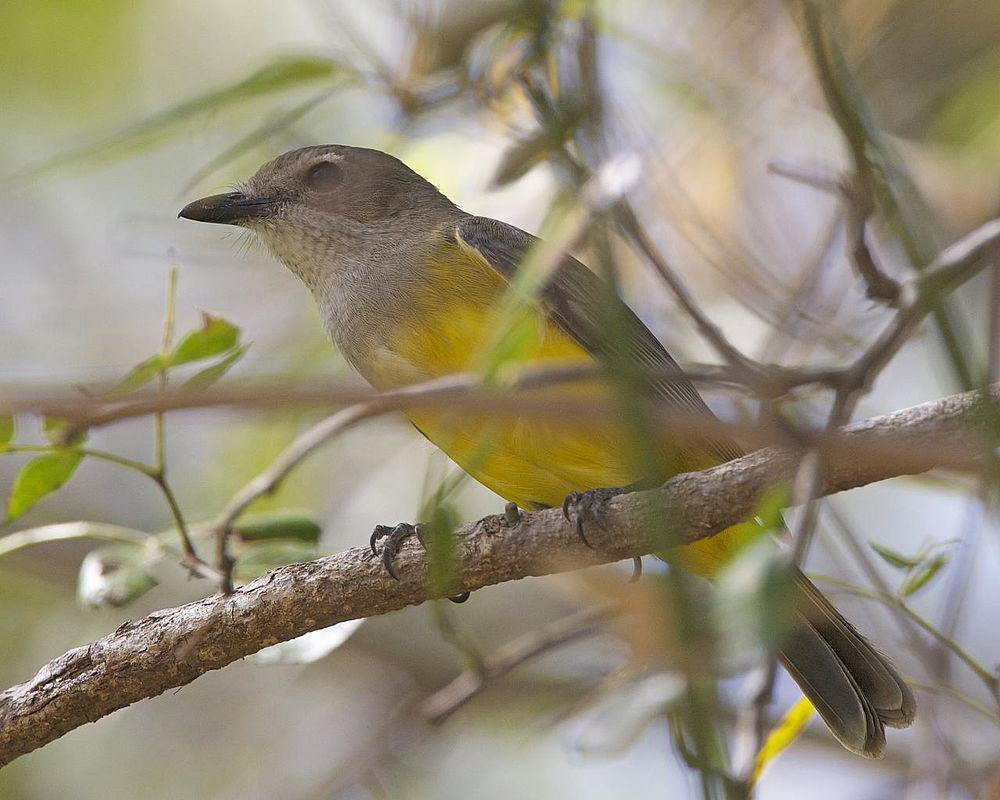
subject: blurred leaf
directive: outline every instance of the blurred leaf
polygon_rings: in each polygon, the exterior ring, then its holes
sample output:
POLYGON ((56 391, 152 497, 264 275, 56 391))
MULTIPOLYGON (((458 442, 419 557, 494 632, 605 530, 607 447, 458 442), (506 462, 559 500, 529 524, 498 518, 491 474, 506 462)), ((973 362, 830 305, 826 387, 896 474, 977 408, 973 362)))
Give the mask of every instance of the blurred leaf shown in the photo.
POLYGON ((232 349, 226 356, 216 363, 202 369, 182 384, 182 389, 193 391, 204 391, 226 374, 245 354, 249 347, 249 343, 232 349))
POLYGON ((73 450, 63 450, 45 454, 33 459, 23 466, 16 476, 8 504, 6 520, 10 521, 20 516, 45 496, 61 487, 72 475, 83 457, 81 453, 73 450))
POLYGON ((731 655, 737 655, 760 646, 780 646, 792 624, 794 588, 793 575, 786 558, 770 538, 761 537, 738 552, 719 573, 714 592, 714 619, 722 639, 731 655))
POLYGON ((637 740, 652 721, 659 718, 681 698, 687 685, 682 675, 674 673, 658 672, 625 684, 617 684, 593 696, 583 712, 574 715, 571 721, 571 739, 574 749, 587 753, 608 754, 622 752, 637 740))
POLYGON ((489 358, 482 370, 484 380, 488 383, 496 381, 505 366, 510 364, 523 366, 524 358, 539 341, 540 334, 538 318, 533 307, 526 305, 514 311, 514 317, 509 323, 506 333, 489 352, 489 358))
POLYGON ((870 540, 869 545, 885 562, 898 569, 909 570, 919 565, 923 559, 920 557, 911 557, 903 555, 884 546, 870 540))
POLYGON ((41 526, 15 532, 0 538, 0 557, 25 547, 47 542, 85 538, 128 543, 140 546, 157 546, 155 538, 144 532, 112 524, 83 521, 76 521, 41 526))
POLYGON ((430 509, 429 520, 424 526, 423 538, 427 548, 430 585, 437 591, 448 592, 455 576, 455 541, 454 532, 462 519, 452 503, 445 501, 437 501, 430 509))
POLYGON ((237 558, 234 568, 234 576, 241 581, 252 580, 280 566, 312 560, 316 557, 317 550, 314 544, 294 539, 270 539, 247 546, 237 558))
POLYGON ((220 153, 198 169, 185 185, 183 193, 189 192, 202 181, 274 135, 285 130, 331 96, 332 91, 324 91, 319 94, 281 114, 257 128, 220 153))
POLYGON ((250 658, 259 664, 272 665, 307 664, 321 659, 346 642, 365 621, 364 619, 346 621, 323 629, 314 631, 286 642, 282 642, 263 649, 250 658))
POLYGON ((275 511, 253 515, 234 524, 232 530, 242 541, 260 541, 274 539, 291 539, 316 545, 323 531, 317 522, 303 514, 286 510, 275 510, 275 511))
POLYGON ((13 440, 16 432, 15 421, 13 414, 0 414, 0 452, 6 450, 9 445, 13 440))
POLYGON ((120 395, 128 394, 137 390, 150 382, 167 366, 161 356, 157 354, 143 361, 137 365, 115 386, 110 390, 109 394, 120 395))
POLYGON ((329 58, 307 55, 278 57, 245 78, 179 103, 130 126, 115 134, 83 147, 60 154, 38 166, 19 174, 18 178, 31 177, 56 167, 80 163, 96 157, 130 149, 164 135, 171 128, 197 115, 214 111, 268 94, 294 88, 321 80, 328 80, 339 72, 339 64, 329 58))
POLYGON ((176 346, 167 360, 167 365, 171 367, 216 356, 236 348, 240 334, 239 328, 226 320, 203 312, 201 327, 187 333, 176 346))
POLYGON ((78 578, 78 598, 81 604, 89 608, 119 607, 130 603, 156 586, 157 582, 147 571, 149 551, 142 547, 118 545, 96 549, 87 554, 82 562, 78 578))
POLYGON ((520 178, 534 167, 546 160, 551 151, 562 144, 564 138, 544 129, 538 129, 509 147, 504 153, 491 180, 491 187, 499 188, 520 178))
POLYGON ((61 446, 78 445, 87 439, 86 430, 75 430, 72 440, 67 439, 67 434, 75 428, 73 423, 63 418, 45 416, 42 421, 42 432, 46 439, 52 444, 61 446))
POLYGON ((760 522, 765 531, 780 531, 784 526, 782 511, 791 504, 792 495, 791 488, 786 482, 779 485, 770 487, 764 492, 758 501, 755 516, 760 522))
POLYGON ((900 589, 900 596, 909 597, 928 584, 948 561, 946 555, 940 554, 922 564, 911 573, 903 583, 900 589))
POLYGON ((752 781, 756 783, 767 766, 799 737, 808 725, 815 713, 815 708, 807 698, 801 697, 782 717, 778 724, 771 730, 756 757, 755 766, 752 781))

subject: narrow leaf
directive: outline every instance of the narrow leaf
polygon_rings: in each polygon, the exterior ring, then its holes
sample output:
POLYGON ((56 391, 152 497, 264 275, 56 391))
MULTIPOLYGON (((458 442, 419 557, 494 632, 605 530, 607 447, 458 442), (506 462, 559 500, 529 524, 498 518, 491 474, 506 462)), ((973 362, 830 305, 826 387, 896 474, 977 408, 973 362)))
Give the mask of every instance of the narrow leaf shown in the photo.
POLYGON ((924 563, 912 573, 908 577, 903 583, 900 589, 900 595, 903 597, 909 597, 918 591, 929 583, 947 562, 948 558, 941 553, 929 561, 924 563))
POLYGON ((247 351, 249 344, 233 348, 219 361, 197 372, 183 384, 182 389, 192 391, 204 391, 226 374, 243 356, 247 351))
POLYGON ((263 513, 241 520, 232 527, 233 533, 242 541, 258 541, 278 539, 291 539, 314 544, 318 541, 322 531, 321 527, 312 519, 302 514, 285 510, 279 510, 269 513, 263 513))
POLYGON ((25 464, 16 477, 8 504, 6 520, 10 521, 20 516, 44 497, 62 486, 73 474, 83 457, 81 453, 71 450, 61 450, 39 456, 25 464))
POLYGON ((149 143, 162 136, 181 123, 200 114, 211 112, 261 96, 332 78, 339 70, 339 65, 328 58, 309 55, 297 55, 278 58, 266 64, 245 78, 186 100, 127 127, 118 133, 79 148, 59 154, 45 162, 15 175, 15 179, 31 178, 60 166, 76 165, 101 156, 116 155, 149 143))
POLYGON ((15 421, 13 414, 0 414, 0 452, 4 451, 14 439, 16 430, 15 421))
POLYGON ((229 351, 237 346, 240 332, 238 327, 219 317, 203 313, 201 327, 187 333, 177 345, 168 359, 168 366, 176 366, 213 357, 229 351))
POLYGON ((118 384, 111 389, 109 393, 115 395, 124 395, 135 391, 152 381, 166 366, 160 355, 154 355, 135 366, 118 384))
POLYGON ((815 713, 815 708, 807 698, 801 697, 783 716, 777 725, 770 732, 756 756, 755 765, 752 781, 756 783, 768 765, 797 739, 808 725, 815 713))
POLYGON ((921 562, 921 558, 906 556, 875 542, 869 542, 869 546, 887 563, 896 568, 908 570, 918 566, 921 562))

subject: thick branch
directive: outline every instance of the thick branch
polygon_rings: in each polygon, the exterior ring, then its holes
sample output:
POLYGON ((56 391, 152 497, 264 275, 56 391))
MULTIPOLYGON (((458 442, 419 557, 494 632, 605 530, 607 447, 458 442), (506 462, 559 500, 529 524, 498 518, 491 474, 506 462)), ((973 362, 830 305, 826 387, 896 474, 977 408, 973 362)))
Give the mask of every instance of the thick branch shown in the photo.
MULTIPOLYGON (((153 697, 268 646, 343 621, 382 614, 455 592, 632 557, 661 549, 668 543, 688 542, 707 537, 752 514, 763 490, 794 475, 799 457, 794 450, 768 448, 706 471, 677 476, 659 489, 617 497, 608 504, 606 529, 588 532, 596 551, 588 550, 557 508, 524 515, 512 526, 497 515, 460 527, 456 534, 461 569, 454 585, 432 592, 425 583, 423 554, 416 545, 404 548, 397 562, 402 581, 391 580, 367 548, 359 547, 311 562, 281 567, 226 596, 208 598, 125 623, 101 640, 73 650, 44 666, 35 677, 0 694, 0 766, 79 727, 147 697, 153 697), (650 531, 649 520, 663 520, 650 531)), ((967 393, 868 420, 843 430, 840 436, 824 441, 824 495, 955 462, 957 449, 964 449, 967 459, 982 453, 986 440, 975 431, 985 424, 997 425, 977 393, 967 393)), ((993 386, 992 399, 1000 402, 1000 386, 993 386)))

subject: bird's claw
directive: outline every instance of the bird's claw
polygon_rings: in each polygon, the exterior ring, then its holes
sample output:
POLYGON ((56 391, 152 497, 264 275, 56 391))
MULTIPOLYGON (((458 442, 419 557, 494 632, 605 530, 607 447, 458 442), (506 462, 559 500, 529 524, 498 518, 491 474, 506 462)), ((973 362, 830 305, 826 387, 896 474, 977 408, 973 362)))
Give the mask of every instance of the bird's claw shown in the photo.
MULTIPOLYGON (((374 556, 380 556, 384 569, 396 581, 400 580, 394 566, 394 560, 402 545, 409 538, 415 536, 425 549, 423 537, 424 530, 421 524, 400 523, 394 526, 380 525, 375 527, 370 537, 369 545, 374 556), (385 539, 380 555, 376 544, 383 539, 385 539)), ((469 597, 471 592, 466 592, 449 598, 453 603, 464 603, 469 597)))
POLYGON ((565 497, 562 508, 565 519, 574 524, 579 538, 587 547, 594 549, 593 545, 588 541, 585 531, 585 523, 590 522, 595 524, 602 529, 604 528, 604 506, 608 500, 626 492, 624 488, 604 488, 578 492, 573 492, 565 497))
POLYGON ((399 577, 394 567, 394 560, 405 540, 413 536, 417 537, 423 545, 421 526, 407 523, 400 523, 394 526, 380 525, 376 526, 370 538, 370 547, 373 554, 377 556, 381 555, 381 561, 387 573, 394 579, 398 581, 399 577), (376 545, 381 539, 385 539, 380 555, 376 545))

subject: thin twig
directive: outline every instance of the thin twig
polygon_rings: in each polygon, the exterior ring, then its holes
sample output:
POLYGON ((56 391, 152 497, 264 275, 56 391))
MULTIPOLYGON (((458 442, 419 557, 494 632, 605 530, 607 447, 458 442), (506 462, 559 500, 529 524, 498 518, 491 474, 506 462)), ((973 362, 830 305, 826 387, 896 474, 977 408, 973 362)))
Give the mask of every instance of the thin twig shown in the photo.
POLYGON ((558 647, 601 631, 604 622, 617 612, 613 607, 603 607, 578 612, 514 639, 483 660, 480 664, 464 671, 444 687, 426 699, 420 706, 421 714, 432 723, 442 722, 492 683, 528 661, 558 647))

